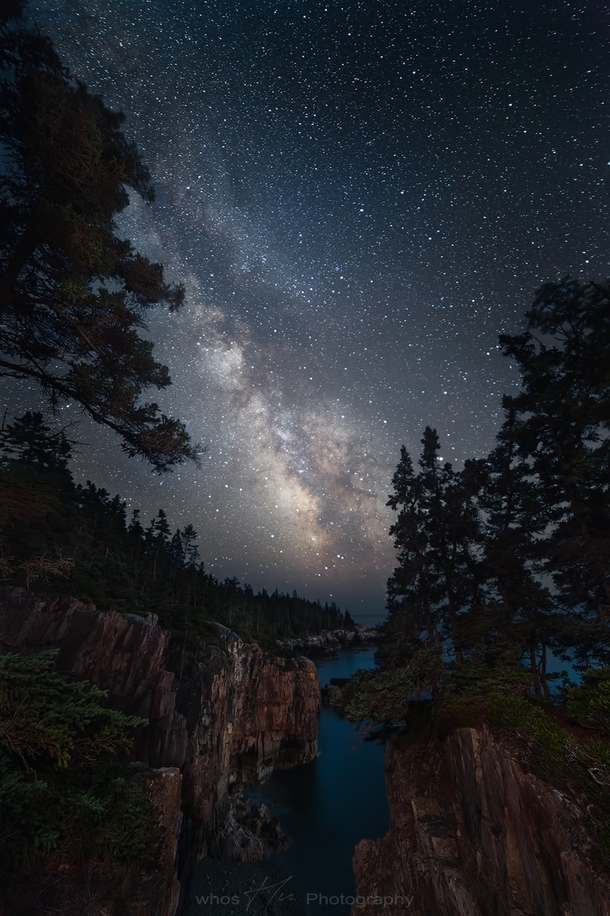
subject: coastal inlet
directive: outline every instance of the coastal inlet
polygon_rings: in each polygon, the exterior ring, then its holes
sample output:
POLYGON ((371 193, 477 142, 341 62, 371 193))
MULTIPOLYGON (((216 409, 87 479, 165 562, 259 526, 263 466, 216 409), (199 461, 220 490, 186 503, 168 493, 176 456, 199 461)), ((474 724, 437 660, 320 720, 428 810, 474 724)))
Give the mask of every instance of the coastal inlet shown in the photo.
MULTIPOLYGON (((243 912, 254 913, 263 903, 278 916, 306 913, 310 916, 348 916, 355 889, 352 862, 356 845, 362 840, 382 837, 388 831, 388 811, 384 779, 384 746, 376 742, 365 742, 352 727, 324 704, 319 717, 318 756, 310 762, 292 769, 276 771, 261 785, 250 787, 246 793, 254 805, 265 804, 272 817, 277 817, 290 842, 287 849, 274 852, 268 862, 255 866, 204 859, 197 863, 192 883, 188 916, 242 916, 243 912)), ((337 658, 315 660, 322 688, 333 679, 349 678, 357 669, 374 667, 375 648, 341 650, 337 658)))

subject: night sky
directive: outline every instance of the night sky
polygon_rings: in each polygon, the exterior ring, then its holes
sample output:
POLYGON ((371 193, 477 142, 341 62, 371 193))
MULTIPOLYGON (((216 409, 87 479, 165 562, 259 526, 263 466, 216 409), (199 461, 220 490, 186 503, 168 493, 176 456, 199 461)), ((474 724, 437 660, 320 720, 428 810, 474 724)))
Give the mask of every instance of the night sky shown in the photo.
MULTIPOLYGON (((610 276, 608 204, 610 181, 610 8, 604 1, 474 0, 230 0, 35 0, 28 13, 53 39, 66 64, 111 106, 126 111, 125 133, 135 140, 154 177, 158 202, 148 207, 136 199, 119 220, 119 230, 145 254, 164 263, 169 279, 186 282, 187 304, 176 316, 159 311, 149 325, 157 358, 170 366, 174 386, 152 398, 186 421, 194 439, 208 445, 200 471, 188 466, 162 478, 122 454, 114 434, 82 422, 75 437, 94 443, 80 448, 74 471, 141 507, 145 524, 164 506, 173 526, 194 523, 208 572, 335 602, 363 621, 384 613, 385 583, 394 566, 387 499, 401 444, 418 456, 424 425, 437 427, 444 459, 456 463, 488 453, 502 419, 501 396, 518 386, 518 374, 496 348, 499 331, 518 332, 537 286, 569 273, 586 279, 610 276)), ((23 388, 19 406, 36 407, 36 393, 23 388)))

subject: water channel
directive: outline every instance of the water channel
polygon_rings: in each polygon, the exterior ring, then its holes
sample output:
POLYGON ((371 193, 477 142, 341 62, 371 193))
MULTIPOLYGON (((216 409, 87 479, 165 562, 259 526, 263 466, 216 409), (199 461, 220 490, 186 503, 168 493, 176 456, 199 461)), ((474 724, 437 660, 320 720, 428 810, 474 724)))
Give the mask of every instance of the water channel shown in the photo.
MULTIPOLYGON (((324 705, 320 713, 319 756, 309 764, 292 770, 276 772, 263 785, 256 788, 256 796, 268 805, 272 814, 279 817, 284 831, 292 840, 287 852, 275 854, 272 861, 291 880, 288 885, 308 916, 348 916, 350 905, 339 901, 355 894, 352 861, 355 846, 362 838, 378 838, 388 831, 388 813, 384 779, 384 746, 376 742, 366 742, 354 729, 324 705)), ((361 651, 343 651, 338 659, 316 661, 321 685, 327 684, 331 677, 349 677, 359 668, 374 667, 374 648, 361 651)))

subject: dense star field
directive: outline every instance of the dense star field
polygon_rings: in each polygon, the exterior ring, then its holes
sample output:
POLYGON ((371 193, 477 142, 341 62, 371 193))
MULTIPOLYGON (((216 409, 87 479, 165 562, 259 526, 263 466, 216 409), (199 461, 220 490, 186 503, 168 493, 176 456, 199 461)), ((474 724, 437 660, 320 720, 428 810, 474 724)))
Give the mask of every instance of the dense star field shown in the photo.
MULTIPOLYGON (((75 437, 93 443, 79 450, 76 473, 124 496, 147 522, 163 505, 173 526, 194 523, 208 572, 339 603, 364 622, 383 614, 385 583, 394 568, 387 500, 401 444, 417 455, 425 424, 438 428, 445 459, 456 463, 488 453, 502 418, 501 395, 516 390, 519 375, 497 349, 498 331, 517 332, 539 284, 568 274, 585 279, 610 276, 608 210, 610 179, 610 10, 602 0, 486 0, 392 0, 213 0, 34 0, 27 13, 53 40, 66 65, 112 106, 126 111, 126 135, 135 140, 154 177, 158 200, 150 207, 136 199, 120 219, 120 228, 147 256, 163 262, 169 279, 186 283, 188 303, 174 316, 158 312, 150 326, 157 357, 169 366, 174 385, 157 398, 163 409, 185 419, 194 438, 209 446, 199 471, 189 466, 161 478, 123 455, 109 431, 81 424, 75 437)), ((36 407, 36 392, 23 387, 15 410, 36 407)))

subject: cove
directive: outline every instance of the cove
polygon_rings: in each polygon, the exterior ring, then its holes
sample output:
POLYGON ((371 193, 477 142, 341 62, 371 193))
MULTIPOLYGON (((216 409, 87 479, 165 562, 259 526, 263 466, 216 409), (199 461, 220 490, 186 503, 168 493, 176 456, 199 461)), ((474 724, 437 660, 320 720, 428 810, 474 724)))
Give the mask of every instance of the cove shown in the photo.
MULTIPOLYGON (((361 839, 382 837, 388 830, 388 810, 384 777, 385 747, 377 742, 364 742, 356 730, 326 706, 322 706, 319 724, 319 757, 310 763, 292 770, 276 772, 263 784, 255 788, 251 794, 268 805, 272 814, 280 818, 284 832, 292 839, 287 852, 274 854, 272 861, 289 880, 282 892, 293 894, 308 916, 348 916, 350 905, 341 900, 355 895, 352 861, 355 846, 361 839)), ((316 660, 321 687, 327 684, 331 677, 350 677, 358 668, 373 668, 375 649, 369 648, 362 651, 343 651, 337 660, 316 660)))

